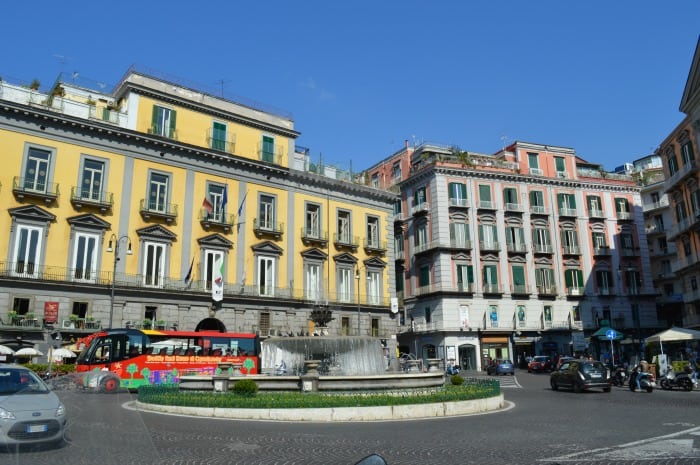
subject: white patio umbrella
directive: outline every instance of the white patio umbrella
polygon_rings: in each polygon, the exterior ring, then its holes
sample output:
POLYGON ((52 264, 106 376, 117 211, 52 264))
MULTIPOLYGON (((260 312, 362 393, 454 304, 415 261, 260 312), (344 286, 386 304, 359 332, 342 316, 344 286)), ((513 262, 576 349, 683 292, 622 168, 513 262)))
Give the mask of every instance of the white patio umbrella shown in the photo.
POLYGON ((0 345, 0 354, 3 355, 11 355, 15 353, 15 351, 9 347, 2 345, 0 345))
POLYGON ((64 348, 53 349, 52 354, 53 358, 56 359, 61 358, 59 359, 68 358, 74 358, 78 356, 75 353, 68 349, 64 348))
POLYGON ((27 357, 29 358, 41 356, 43 355, 43 353, 36 349, 32 347, 26 347, 16 351, 14 355, 17 357, 27 357))
POLYGON ((663 342, 693 340, 700 340, 700 331, 677 327, 673 327, 669 329, 653 335, 646 338, 646 343, 650 343, 659 342, 661 351, 663 355, 663 342))

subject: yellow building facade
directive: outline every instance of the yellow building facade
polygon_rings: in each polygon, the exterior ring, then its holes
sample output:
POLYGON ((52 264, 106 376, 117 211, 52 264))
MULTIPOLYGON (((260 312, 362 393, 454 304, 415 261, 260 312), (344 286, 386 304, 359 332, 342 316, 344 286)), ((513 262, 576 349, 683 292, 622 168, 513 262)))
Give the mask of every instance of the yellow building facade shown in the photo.
POLYGON ((393 252, 386 246, 395 194, 353 182, 353 178, 309 171, 308 153, 294 148, 299 135, 290 116, 223 99, 176 82, 130 69, 109 94, 59 79, 48 92, 0 81, 0 139, 6 164, 0 176, 0 228, 7 233, 0 243, 0 340, 40 341, 57 328, 73 339, 102 327, 224 328, 229 331, 257 332, 263 336, 307 334, 317 331, 311 315, 331 313, 329 334, 391 336, 398 326, 390 305, 394 290, 393 252))

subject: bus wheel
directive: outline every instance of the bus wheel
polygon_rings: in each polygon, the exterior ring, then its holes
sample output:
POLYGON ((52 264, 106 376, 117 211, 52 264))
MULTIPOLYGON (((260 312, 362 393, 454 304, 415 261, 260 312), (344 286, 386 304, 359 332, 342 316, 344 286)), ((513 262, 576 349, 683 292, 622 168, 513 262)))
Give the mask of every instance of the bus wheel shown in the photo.
POLYGON ((100 392, 105 393, 113 393, 117 392, 120 383, 118 377, 110 376, 103 379, 100 384, 100 392))

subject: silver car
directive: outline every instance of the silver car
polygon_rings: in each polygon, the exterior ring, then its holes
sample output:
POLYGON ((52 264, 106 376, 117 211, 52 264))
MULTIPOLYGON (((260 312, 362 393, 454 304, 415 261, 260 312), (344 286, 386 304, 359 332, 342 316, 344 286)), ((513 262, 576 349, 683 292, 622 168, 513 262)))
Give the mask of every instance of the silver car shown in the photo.
POLYGON ((64 405, 36 373, 20 365, 6 364, 0 364, 0 445, 8 447, 42 443, 54 443, 59 444, 63 442, 66 423, 66 414, 64 405))

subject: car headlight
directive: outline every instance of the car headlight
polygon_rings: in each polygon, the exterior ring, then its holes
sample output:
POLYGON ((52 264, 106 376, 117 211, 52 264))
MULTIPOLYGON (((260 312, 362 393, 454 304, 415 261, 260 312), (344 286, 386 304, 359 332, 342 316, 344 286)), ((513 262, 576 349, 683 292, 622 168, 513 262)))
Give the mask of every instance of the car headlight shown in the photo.
POLYGON ((56 416, 64 416, 65 414, 65 408, 64 404, 60 403, 56 411, 56 416))
POLYGON ((2 408, 0 408, 0 419, 3 420, 10 420, 15 419, 15 417, 13 413, 2 408))

